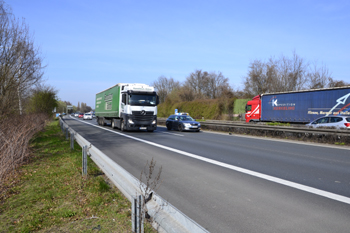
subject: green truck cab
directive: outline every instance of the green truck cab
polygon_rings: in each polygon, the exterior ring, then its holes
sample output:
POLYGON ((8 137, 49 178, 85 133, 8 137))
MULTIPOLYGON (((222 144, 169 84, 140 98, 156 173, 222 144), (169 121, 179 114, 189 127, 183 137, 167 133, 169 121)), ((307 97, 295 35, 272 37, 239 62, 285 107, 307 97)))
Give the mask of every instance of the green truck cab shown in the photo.
POLYGON ((98 124, 101 125, 111 124, 111 128, 117 128, 122 131, 127 130, 146 130, 152 133, 157 127, 157 106, 159 103, 159 98, 153 87, 145 84, 133 83, 135 84, 127 83, 120 83, 96 94, 96 103, 95 113, 98 124))

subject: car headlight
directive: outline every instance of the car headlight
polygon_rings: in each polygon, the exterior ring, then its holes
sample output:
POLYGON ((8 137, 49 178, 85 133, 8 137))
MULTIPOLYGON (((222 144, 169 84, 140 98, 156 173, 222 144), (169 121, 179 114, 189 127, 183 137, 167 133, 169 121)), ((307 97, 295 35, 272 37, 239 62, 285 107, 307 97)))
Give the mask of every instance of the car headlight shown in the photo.
POLYGON ((135 123, 131 120, 133 119, 128 119, 128 123, 130 124, 134 124, 135 123))
POLYGON ((184 123, 185 128, 186 127, 190 127, 192 125, 189 123, 184 123))
POLYGON ((202 126, 200 125, 202 124, 198 123, 198 127, 202 126))

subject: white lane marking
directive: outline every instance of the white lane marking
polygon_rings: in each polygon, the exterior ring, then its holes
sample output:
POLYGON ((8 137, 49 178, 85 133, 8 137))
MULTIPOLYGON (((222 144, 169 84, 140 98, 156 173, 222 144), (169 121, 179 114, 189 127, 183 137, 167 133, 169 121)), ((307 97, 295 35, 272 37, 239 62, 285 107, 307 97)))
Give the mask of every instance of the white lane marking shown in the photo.
POLYGON ((161 132, 161 133, 174 135, 177 136, 184 136, 184 135, 173 133, 165 132, 161 132))
MULTIPOLYGON (((350 204, 350 198, 329 192, 307 186, 275 177, 256 172, 246 169, 228 164, 214 160, 206 158, 190 153, 169 147, 165 146, 152 142, 141 139, 121 133, 92 124, 87 122, 81 121, 82 122, 105 130, 125 137, 151 145, 157 147, 170 151, 181 154, 186 156, 212 164, 226 168, 246 174, 270 181, 290 187, 314 194, 328 198, 334 200, 348 204, 350 204)), ((72 118, 76 120, 78 119, 72 118)))

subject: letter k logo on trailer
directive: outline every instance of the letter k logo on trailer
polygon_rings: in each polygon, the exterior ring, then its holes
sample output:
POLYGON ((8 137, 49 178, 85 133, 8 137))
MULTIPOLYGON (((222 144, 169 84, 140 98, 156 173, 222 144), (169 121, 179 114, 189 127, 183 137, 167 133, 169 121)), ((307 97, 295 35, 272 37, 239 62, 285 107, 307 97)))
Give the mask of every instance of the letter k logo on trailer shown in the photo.
POLYGON ((277 98, 276 100, 272 100, 272 106, 277 106, 277 98))

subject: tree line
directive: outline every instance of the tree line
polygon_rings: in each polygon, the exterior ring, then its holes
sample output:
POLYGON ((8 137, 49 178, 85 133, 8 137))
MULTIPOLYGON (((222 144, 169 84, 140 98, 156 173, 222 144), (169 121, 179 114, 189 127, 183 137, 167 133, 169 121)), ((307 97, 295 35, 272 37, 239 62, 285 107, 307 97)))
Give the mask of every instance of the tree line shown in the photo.
POLYGON ((316 63, 311 63, 302 58, 294 51, 292 57, 287 57, 282 54, 279 58, 271 57, 266 61, 256 60, 250 63, 248 73, 243 82, 244 86, 243 93, 249 96, 252 96, 263 93, 281 92, 305 90, 306 89, 314 89, 332 87, 339 87, 348 85, 350 84, 340 80, 335 80, 325 64, 319 65, 316 63))
POLYGON ((326 65, 323 64, 311 63, 302 58, 294 51, 291 57, 283 55, 277 58, 272 56, 266 61, 257 59, 249 63, 247 75, 242 80, 242 88, 235 88, 229 85, 229 78, 224 76, 221 72, 209 72, 201 70, 196 70, 188 75, 183 83, 177 81, 170 77, 161 76, 151 84, 156 88, 160 99, 160 103, 164 103, 167 99, 174 102, 191 101, 201 99, 240 98, 250 98, 263 93, 295 91, 309 89, 316 89, 321 88, 346 86, 350 84, 342 80, 335 80, 332 76, 326 65))
POLYGON ((0 0, 0 194, 5 189, 3 181, 13 173, 19 165, 23 163, 30 154, 28 146, 31 139, 36 133, 43 129, 53 113, 53 109, 57 106, 57 91, 52 87, 45 85, 43 79, 44 70, 43 59, 41 55, 40 50, 36 45, 27 25, 23 19, 21 20, 15 18, 10 7, 0 0))
POLYGON ((160 76, 158 80, 154 81, 151 85, 155 87, 159 96, 160 102, 161 103, 165 102, 166 98, 172 96, 171 99, 176 99, 180 101, 192 101, 196 99, 214 99, 224 97, 232 97, 233 90, 229 83, 229 79, 223 76, 222 72, 210 72, 199 70, 194 70, 186 79, 184 83, 180 83, 179 81, 176 81, 172 78, 168 78, 164 76, 160 76))

